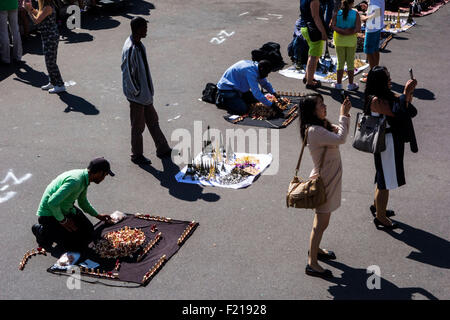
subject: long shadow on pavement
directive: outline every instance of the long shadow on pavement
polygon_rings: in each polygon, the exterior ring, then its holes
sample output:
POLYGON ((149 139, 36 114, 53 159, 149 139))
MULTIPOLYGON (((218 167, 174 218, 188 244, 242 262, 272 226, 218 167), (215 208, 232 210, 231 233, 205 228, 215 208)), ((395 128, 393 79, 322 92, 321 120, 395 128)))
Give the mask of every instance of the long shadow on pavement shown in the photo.
MULTIPOLYGON (((352 107, 358 109, 363 110, 364 102, 364 92, 360 89, 357 91, 351 91, 345 90, 345 92, 349 97, 350 100, 352 104, 352 107)), ((329 96, 334 100, 338 102, 339 102, 339 108, 343 101, 343 97, 340 90, 335 89, 330 87, 322 86, 322 87, 316 90, 316 91, 324 96, 329 96)))
POLYGON ((42 86, 47 84, 48 82, 48 76, 43 72, 34 70, 33 68, 25 63, 18 65, 14 70, 15 73, 17 77, 18 78, 14 78, 14 80, 36 87, 40 88, 42 86))
POLYGON ((400 288, 393 283, 381 277, 380 280, 380 289, 368 289, 368 282, 372 284, 372 280, 368 277, 372 277, 373 273, 368 273, 366 269, 360 269, 351 267, 339 262, 333 261, 325 261, 329 265, 343 271, 341 278, 334 278, 326 280, 335 284, 327 289, 331 295, 332 294, 335 300, 411 300, 414 294, 420 294, 430 300, 437 300, 439 299, 423 288, 414 287, 400 288))
POLYGON ((92 104, 83 98, 69 93, 68 92, 64 92, 59 94, 58 95, 63 102, 67 105, 66 109, 64 111, 65 113, 74 112, 80 112, 86 115, 95 115, 99 114, 99 110, 92 104))
POLYGON ((159 171, 150 165, 140 165, 141 168, 151 174, 160 181, 161 185, 162 186, 168 189, 170 195, 176 198, 186 201, 196 201, 200 199, 209 202, 215 202, 219 200, 220 196, 214 193, 203 193, 203 188, 199 186, 194 184, 190 184, 180 183, 176 181, 175 176, 181 169, 173 162, 171 158, 163 158, 162 161, 163 167, 163 171, 159 171))
POLYGON ((111 15, 118 15, 126 18, 131 19, 136 15, 145 16, 150 16, 150 11, 156 9, 155 5, 152 3, 141 0, 133 0, 135 1, 130 1, 126 4, 125 5, 123 9, 119 10, 106 10, 110 11, 111 15))
MULTIPOLYGON (((431 91, 427 89, 423 88, 416 88, 414 91, 414 97, 421 100, 435 100, 435 94, 431 91)), ((404 87, 405 86, 394 82, 392 82, 392 90, 399 93, 403 93, 404 87)))
POLYGON ((415 228, 407 224, 396 221, 399 225, 398 229, 403 231, 399 233, 392 231, 387 231, 388 234, 397 240, 401 241, 410 246, 416 249, 416 251, 412 251, 406 258, 441 268, 450 269, 450 242, 444 239, 423 230, 415 228))

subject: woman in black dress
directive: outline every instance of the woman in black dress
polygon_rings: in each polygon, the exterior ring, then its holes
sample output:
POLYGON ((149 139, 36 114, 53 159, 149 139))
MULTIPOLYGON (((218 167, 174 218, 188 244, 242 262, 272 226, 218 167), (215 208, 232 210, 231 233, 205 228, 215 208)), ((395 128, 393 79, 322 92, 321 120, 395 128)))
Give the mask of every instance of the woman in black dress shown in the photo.
POLYGON ((368 74, 367 82, 365 92, 365 97, 364 108, 374 116, 384 116, 387 122, 385 138, 386 150, 380 153, 374 155, 376 171, 375 181, 376 185, 375 194, 374 205, 370 206, 370 210, 375 217, 374 222, 377 228, 392 229, 398 226, 387 217, 395 214, 390 210, 386 210, 389 197, 389 191, 397 188, 405 184, 405 176, 403 163, 404 149, 404 144, 409 141, 412 152, 417 152, 417 146, 415 143, 415 137, 411 119, 417 114, 417 110, 411 104, 414 90, 417 84, 417 79, 410 80, 406 83, 403 95, 397 95, 391 91, 391 82, 390 75, 386 67, 376 66, 368 74))

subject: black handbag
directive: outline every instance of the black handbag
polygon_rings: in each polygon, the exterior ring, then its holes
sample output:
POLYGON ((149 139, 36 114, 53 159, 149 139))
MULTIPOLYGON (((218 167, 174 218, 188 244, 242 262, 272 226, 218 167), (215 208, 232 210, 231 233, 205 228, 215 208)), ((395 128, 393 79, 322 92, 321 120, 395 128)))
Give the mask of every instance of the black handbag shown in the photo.
POLYGON ((322 35, 320 31, 314 22, 313 20, 312 22, 308 22, 306 23, 308 31, 308 34, 311 41, 314 42, 318 41, 322 39, 322 35))
POLYGON ((386 120, 384 116, 373 116, 369 114, 357 113, 356 124, 355 122, 354 138, 352 146, 358 150, 361 151, 374 154, 382 152, 386 150, 385 137, 386 124, 386 120))
POLYGON ((206 87, 205 88, 202 92, 202 101, 203 101, 214 104, 216 103, 217 93, 218 90, 216 84, 212 83, 207 83, 206 87))

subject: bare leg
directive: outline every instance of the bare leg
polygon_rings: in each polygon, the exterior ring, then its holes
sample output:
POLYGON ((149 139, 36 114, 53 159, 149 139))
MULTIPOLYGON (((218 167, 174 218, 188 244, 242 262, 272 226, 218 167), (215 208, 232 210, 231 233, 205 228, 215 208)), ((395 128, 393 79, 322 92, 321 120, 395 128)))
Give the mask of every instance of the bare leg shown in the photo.
POLYGON ((348 70, 347 72, 349 80, 349 84, 353 84, 354 78, 354 70, 348 70))
POLYGON ((342 83, 343 73, 344 75, 344 70, 337 70, 337 84, 341 84, 342 83))
POLYGON ((309 56, 308 58, 306 75, 307 79, 307 84, 312 85, 314 85, 314 75, 316 70, 319 57, 309 56))
POLYGON ((370 69, 372 69, 374 67, 379 65, 380 56, 379 51, 377 51, 371 54, 367 54, 367 55, 369 62, 370 69))
POLYGON ((386 216, 386 210, 388 202, 389 196, 389 190, 381 190, 377 188, 376 187, 375 194, 375 201, 376 213, 376 217, 379 221, 385 225, 392 225, 392 221, 388 218, 386 216))
POLYGON ((374 66, 378 66, 380 61, 380 53, 381 52, 377 51, 373 53, 374 59, 374 66))
POLYGON ((309 251, 310 253, 308 259, 308 263, 315 271, 322 272, 325 270, 318 264, 317 257, 318 251, 323 252, 323 250, 319 249, 320 243, 324 232, 328 226, 331 214, 332 213, 323 213, 317 214, 316 212, 314 219, 313 226, 310 237, 310 247, 309 251))

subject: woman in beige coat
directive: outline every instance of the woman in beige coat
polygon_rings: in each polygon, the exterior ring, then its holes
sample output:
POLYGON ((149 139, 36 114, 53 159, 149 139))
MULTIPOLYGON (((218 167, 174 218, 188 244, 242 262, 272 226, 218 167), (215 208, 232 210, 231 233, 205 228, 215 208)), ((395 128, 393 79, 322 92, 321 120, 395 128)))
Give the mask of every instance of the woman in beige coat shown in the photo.
POLYGON ((308 95, 301 100, 300 105, 300 117, 301 135, 303 140, 307 130, 307 145, 310 151, 314 165, 314 168, 310 175, 311 177, 319 173, 322 157, 324 154, 324 159, 320 173, 324 183, 326 192, 327 200, 324 204, 316 208, 313 226, 310 238, 310 243, 308 263, 304 272, 309 275, 326 278, 332 277, 331 271, 327 269, 323 269, 318 263, 318 259, 336 259, 335 254, 331 251, 326 250, 319 248, 322 236, 329 223, 331 212, 336 210, 341 205, 341 187, 342 167, 339 149, 339 144, 345 143, 349 126, 349 111, 351 107, 351 103, 347 97, 340 108, 339 125, 331 124, 326 118, 327 112, 322 95, 315 93, 308 95))

